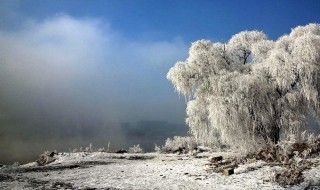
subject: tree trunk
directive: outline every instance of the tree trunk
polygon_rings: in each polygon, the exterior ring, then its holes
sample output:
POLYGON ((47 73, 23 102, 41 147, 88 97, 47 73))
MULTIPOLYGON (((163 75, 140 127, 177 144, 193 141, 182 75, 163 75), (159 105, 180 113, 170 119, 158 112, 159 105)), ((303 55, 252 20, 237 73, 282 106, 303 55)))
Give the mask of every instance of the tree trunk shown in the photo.
POLYGON ((276 125, 272 127, 272 131, 271 132, 270 137, 273 143, 276 144, 279 142, 280 138, 280 128, 276 125))

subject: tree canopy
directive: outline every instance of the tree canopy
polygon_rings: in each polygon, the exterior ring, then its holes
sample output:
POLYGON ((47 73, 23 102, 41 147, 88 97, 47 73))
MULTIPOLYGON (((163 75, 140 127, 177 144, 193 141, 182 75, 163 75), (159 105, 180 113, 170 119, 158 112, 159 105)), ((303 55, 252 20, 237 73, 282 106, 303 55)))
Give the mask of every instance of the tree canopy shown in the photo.
POLYGON ((270 142, 277 143, 283 135, 293 134, 297 135, 301 130, 306 128, 306 118, 310 113, 316 118, 320 118, 320 106, 319 102, 320 86, 320 24, 310 24, 305 26, 299 26, 293 29, 289 35, 285 35, 274 41, 268 39, 264 33, 259 31, 243 31, 233 36, 227 43, 213 42, 206 40, 200 40, 192 43, 189 52, 189 57, 184 61, 179 61, 169 70, 167 77, 173 84, 176 91, 186 97, 187 103, 187 115, 186 122, 190 128, 190 132, 200 144, 210 146, 222 143, 235 147, 249 147, 270 142))

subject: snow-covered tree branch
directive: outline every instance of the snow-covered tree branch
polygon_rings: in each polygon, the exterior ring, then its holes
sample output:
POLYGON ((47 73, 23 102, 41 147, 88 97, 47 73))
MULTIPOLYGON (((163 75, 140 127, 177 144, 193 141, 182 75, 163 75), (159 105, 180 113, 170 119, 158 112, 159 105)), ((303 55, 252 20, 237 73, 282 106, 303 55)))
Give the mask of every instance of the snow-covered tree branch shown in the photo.
POLYGON ((320 118, 319 96, 320 92, 320 24, 310 24, 306 26, 299 26, 293 29, 289 35, 285 35, 274 41, 268 39, 264 33, 257 31, 244 31, 235 35, 225 44, 212 42, 207 40, 200 40, 192 43, 189 52, 189 57, 183 62, 178 62, 169 70, 167 77, 173 84, 177 92, 186 97, 187 101, 187 117, 186 121, 190 128, 190 133, 196 138, 197 142, 209 146, 216 145, 222 142, 234 147, 244 148, 252 148, 268 142, 278 143, 282 135, 297 134, 306 127, 306 116, 311 113, 316 118, 320 118))

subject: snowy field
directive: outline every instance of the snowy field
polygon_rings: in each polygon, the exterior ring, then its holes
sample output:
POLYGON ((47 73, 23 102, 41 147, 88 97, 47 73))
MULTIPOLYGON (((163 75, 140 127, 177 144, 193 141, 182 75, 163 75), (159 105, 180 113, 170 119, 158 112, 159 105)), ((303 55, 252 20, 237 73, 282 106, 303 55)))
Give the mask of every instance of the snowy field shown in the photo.
MULTIPOLYGON (((222 153, 200 154, 196 157, 188 155, 166 154, 149 153, 143 154, 117 154, 101 152, 89 153, 79 152, 81 153, 59 153, 55 155, 56 161, 44 166, 37 166, 36 162, 18 166, 2 166, 0 170, 0 189, 14 189, 18 190, 25 189, 123 189, 189 189, 293 189, 305 189, 308 185, 320 182, 320 166, 304 171, 305 181, 298 186, 293 186, 284 188, 274 183, 272 179, 274 171, 281 166, 269 166, 265 163, 261 161, 254 162, 250 164, 241 165, 235 170, 235 174, 229 176, 225 176, 219 173, 213 173, 208 170, 209 159, 208 156, 222 156, 225 158, 236 156, 234 153, 226 152, 222 153), (246 169, 249 167, 256 169, 250 170, 246 169)), ((320 163, 320 158, 311 160, 320 163)))

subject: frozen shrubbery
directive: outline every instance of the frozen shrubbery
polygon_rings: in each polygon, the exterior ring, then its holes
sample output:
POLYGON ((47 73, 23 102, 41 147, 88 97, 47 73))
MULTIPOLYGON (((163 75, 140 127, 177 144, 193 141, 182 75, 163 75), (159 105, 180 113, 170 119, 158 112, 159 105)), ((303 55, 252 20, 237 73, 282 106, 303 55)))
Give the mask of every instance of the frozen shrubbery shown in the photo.
POLYGON ((94 148, 92 143, 89 143, 89 146, 83 148, 83 147, 78 148, 80 149, 75 148, 73 149, 69 148, 69 152, 71 153, 84 152, 109 152, 110 146, 110 142, 109 142, 106 150, 104 147, 98 148, 94 148))
POLYGON ((290 135, 286 138, 282 139, 278 144, 271 143, 267 144, 254 153, 250 153, 244 157, 240 156, 240 157, 225 159, 221 156, 210 158, 210 163, 208 171, 219 172, 225 171, 225 169, 233 169, 237 168, 241 165, 248 164, 247 167, 238 169, 237 173, 241 172, 247 172, 255 170, 263 166, 281 166, 274 168, 273 172, 269 175, 267 180, 275 182, 284 187, 299 184, 305 180, 304 171, 319 166, 319 162, 317 161, 320 155, 320 136, 308 135, 305 132, 299 135, 290 135), (254 165, 248 166, 248 165, 254 163, 254 165))
POLYGON ((87 146, 85 149, 86 152, 93 152, 94 150, 93 145, 92 147, 92 143, 90 143, 88 148, 87 146))
POLYGON ((279 162, 286 163, 295 159, 298 158, 304 159, 316 156, 319 156, 320 152, 320 134, 319 136, 309 135, 308 138, 305 138, 299 141, 294 138, 283 140, 278 144, 277 145, 271 144, 267 145, 260 149, 256 155, 254 156, 258 159, 263 160, 269 162, 279 162))
POLYGON ((144 152, 142 148, 141 148, 139 144, 135 145, 134 146, 129 148, 129 153, 143 153, 144 152))
POLYGON ((292 185, 301 183, 304 180, 303 171, 312 167, 314 164, 306 159, 309 158, 320 156, 320 136, 309 135, 306 139, 303 134, 299 142, 295 137, 297 136, 291 136, 291 138, 281 141, 278 145, 271 144, 267 145, 259 150, 255 157, 258 159, 273 163, 282 163, 285 167, 275 172, 275 181, 282 186, 292 185))
POLYGON ((156 144, 155 145, 154 151, 158 153, 161 153, 162 151, 161 147, 156 144))
POLYGON ((194 138, 195 137, 188 136, 186 137, 176 136, 172 138, 174 139, 168 138, 166 141, 164 147, 162 147, 162 152, 169 153, 187 153, 197 148, 197 144, 194 138))

